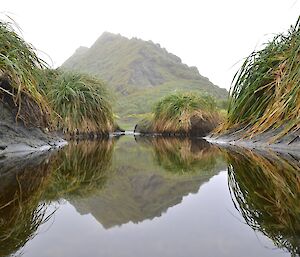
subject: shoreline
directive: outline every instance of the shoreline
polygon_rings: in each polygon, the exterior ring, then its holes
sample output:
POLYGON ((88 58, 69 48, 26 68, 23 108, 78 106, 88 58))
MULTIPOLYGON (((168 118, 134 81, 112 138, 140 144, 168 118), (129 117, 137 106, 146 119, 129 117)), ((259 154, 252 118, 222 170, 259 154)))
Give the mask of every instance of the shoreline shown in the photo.
POLYGON ((227 135, 224 135, 216 137, 212 136, 210 136, 203 138, 206 140, 210 143, 217 145, 224 148, 237 148, 235 147, 251 150, 255 150, 261 152, 267 152, 272 151, 277 153, 294 155, 300 157, 300 142, 296 142, 291 144, 287 144, 289 143, 284 141, 283 142, 269 143, 266 138, 266 140, 260 139, 251 139, 238 139, 227 135))
POLYGON ((50 144, 45 143, 44 145, 38 146, 30 146, 26 143, 8 144, 5 149, 1 150, 0 148, 0 159, 4 158, 19 157, 26 157, 33 154, 38 153, 42 154, 46 152, 56 150, 68 144, 68 142, 64 140, 58 140, 60 141, 55 141, 50 144))

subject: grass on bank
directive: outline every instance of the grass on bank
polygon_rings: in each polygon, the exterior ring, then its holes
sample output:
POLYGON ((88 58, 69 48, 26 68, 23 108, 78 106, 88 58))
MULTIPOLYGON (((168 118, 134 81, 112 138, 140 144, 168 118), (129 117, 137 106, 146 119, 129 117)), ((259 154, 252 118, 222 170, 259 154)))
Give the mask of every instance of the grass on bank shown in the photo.
POLYGON ((22 120, 24 124, 42 128, 61 129, 71 132, 84 132, 106 133, 113 130, 113 115, 111 105, 111 97, 102 81, 94 77, 84 74, 58 71, 49 69, 46 63, 37 56, 35 50, 30 44, 26 43, 23 39, 17 32, 18 26, 12 21, 0 21, 0 100, 15 116, 16 120, 22 120))
POLYGON ((277 137, 277 139, 290 132, 300 129, 300 18, 294 27, 293 25, 288 32, 276 36, 273 40, 266 44, 264 49, 252 53, 245 61, 240 69, 236 74, 233 81, 233 85, 230 91, 231 96, 229 104, 227 120, 222 129, 226 131, 233 127, 247 127, 245 135, 250 137, 268 130, 283 127, 282 131, 277 137))
POLYGON ((111 104, 111 97, 103 82, 97 78, 96 78, 86 74, 58 71, 51 76, 55 76, 45 88, 46 94, 51 106, 59 116, 55 120, 56 127, 70 133, 78 132, 81 133, 88 133, 90 132, 103 133, 112 131, 114 126, 112 109, 111 104))
POLYGON ((227 155, 229 164, 228 171, 230 189, 235 206, 240 212, 249 226, 256 230, 260 231, 268 237, 272 239, 277 246, 281 248, 285 248, 291 252, 292 256, 299 256, 300 252, 300 241, 299 237, 300 229, 300 183, 300 170, 299 161, 291 157, 287 156, 283 158, 271 153, 267 157, 248 151, 240 153, 228 152, 227 155))
POLYGON ((22 120, 25 124, 29 124, 40 127, 44 127, 49 126, 49 114, 51 111, 46 99, 38 89, 38 83, 41 75, 40 70, 45 68, 46 64, 36 55, 35 50, 31 45, 25 42, 17 32, 17 25, 12 21, 0 21, 0 101, 10 106, 10 108, 15 110, 16 120, 22 120))
POLYGON ((200 95, 193 93, 176 93, 165 97, 156 104, 153 109, 153 114, 140 122, 137 126, 150 132, 161 133, 188 134, 206 134, 215 128, 219 124, 221 117, 217 110, 215 100, 211 96, 205 95, 200 95))

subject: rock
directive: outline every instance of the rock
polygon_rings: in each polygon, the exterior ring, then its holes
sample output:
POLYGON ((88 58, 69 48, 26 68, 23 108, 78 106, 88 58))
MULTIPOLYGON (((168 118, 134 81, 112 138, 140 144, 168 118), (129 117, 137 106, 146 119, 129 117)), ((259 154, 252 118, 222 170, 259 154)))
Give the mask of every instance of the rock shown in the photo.
POLYGON ((151 134, 155 133, 152 128, 152 123, 150 119, 145 119, 141 120, 138 124, 136 124, 134 129, 134 133, 147 134, 151 134))

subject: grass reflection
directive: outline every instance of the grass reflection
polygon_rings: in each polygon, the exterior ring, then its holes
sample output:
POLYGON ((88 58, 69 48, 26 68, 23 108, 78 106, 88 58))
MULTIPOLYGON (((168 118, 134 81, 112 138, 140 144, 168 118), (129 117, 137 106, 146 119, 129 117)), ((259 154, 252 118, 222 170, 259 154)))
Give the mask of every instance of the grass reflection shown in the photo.
POLYGON ((51 200, 58 200, 62 198, 70 198, 87 196, 96 190, 99 190, 105 183, 107 179, 113 151, 114 141, 112 140, 104 140, 102 141, 89 141, 88 143, 84 141, 76 142, 77 141, 72 142, 57 154, 51 164, 53 170, 50 184, 45 194, 45 198, 51 200))
POLYGON ((299 160, 290 155, 282 157, 270 152, 267 156, 262 156, 250 151, 241 153, 228 153, 228 159, 230 164, 228 169, 229 175, 229 184, 235 206, 240 212, 247 223, 255 230, 259 230, 274 241, 279 248, 285 248, 294 256, 299 256, 300 252, 300 169, 299 160))
POLYGON ((63 198, 67 199, 86 196, 99 189, 103 186, 106 181, 113 151, 114 142, 110 140, 103 141, 77 142, 72 142, 47 160, 43 157, 31 158, 27 159, 9 160, 6 164, 5 159, 0 165, 0 256, 7 256, 15 253, 21 249, 31 238, 35 236, 40 225, 48 221, 53 213, 49 209, 50 202, 54 200, 58 200, 63 198))
POLYGON ((145 144, 149 144, 153 147, 155 159, 156 163, 161 166, 166 170, 173 173, 180 174, 191 172, 194 172, 199 169, 209 171, 214 169, 218 161, 221 157, 221 153, 218 147, 212 145, 206 141, 201 139, 193 140, 189 138, 163 137, 142 137, 137 139, 145 144))
POLYGON ((40 200, 42 193, 48 182, 49 174, 49 165, 45 161, 37 163, 34 162, 22 168, 22 163, 17 161, 14 166, 0 164, 1 181, 0 184, 0 256, 7 256, 13 254, 26 244, 31 238, 35 236, 39 226, 48 220, 52 213, 46 212, 48 204, 40 200), (39 167, 37 172, 37 166, 39 167))

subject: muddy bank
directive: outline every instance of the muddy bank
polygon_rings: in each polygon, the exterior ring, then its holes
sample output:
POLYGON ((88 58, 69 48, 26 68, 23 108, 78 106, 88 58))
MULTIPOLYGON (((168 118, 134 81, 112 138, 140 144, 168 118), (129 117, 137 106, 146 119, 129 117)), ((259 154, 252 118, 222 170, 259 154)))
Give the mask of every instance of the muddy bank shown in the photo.
POLYGON ((285 129, 283 127, 276 129, 272 129, 266 132, 260 134, 251 138, 245 138, 245 129, 243 128, 233 131, 229 131, 221 135, 211 135, 205 138, 210 142, 221 145, 227 145, 238 146, 246 148, 266 150, 270 149, 277 152, 281 152, 285 153, 288 152, 300 154, 300 130, 295 131, 288 134, 274 141, 274 138, 281 133, 285 129))
POLYGON ((48 150, 52 148, 56 148, 67 143, 62 139, 59 135, 45 132, 38 128, 32 127, 25 127, 22 121, 15 122, 15 116, 11 110, 4 104, 0 102, 0 156, 4 154, 9 155, 24 152, 31 152, 48 150))

